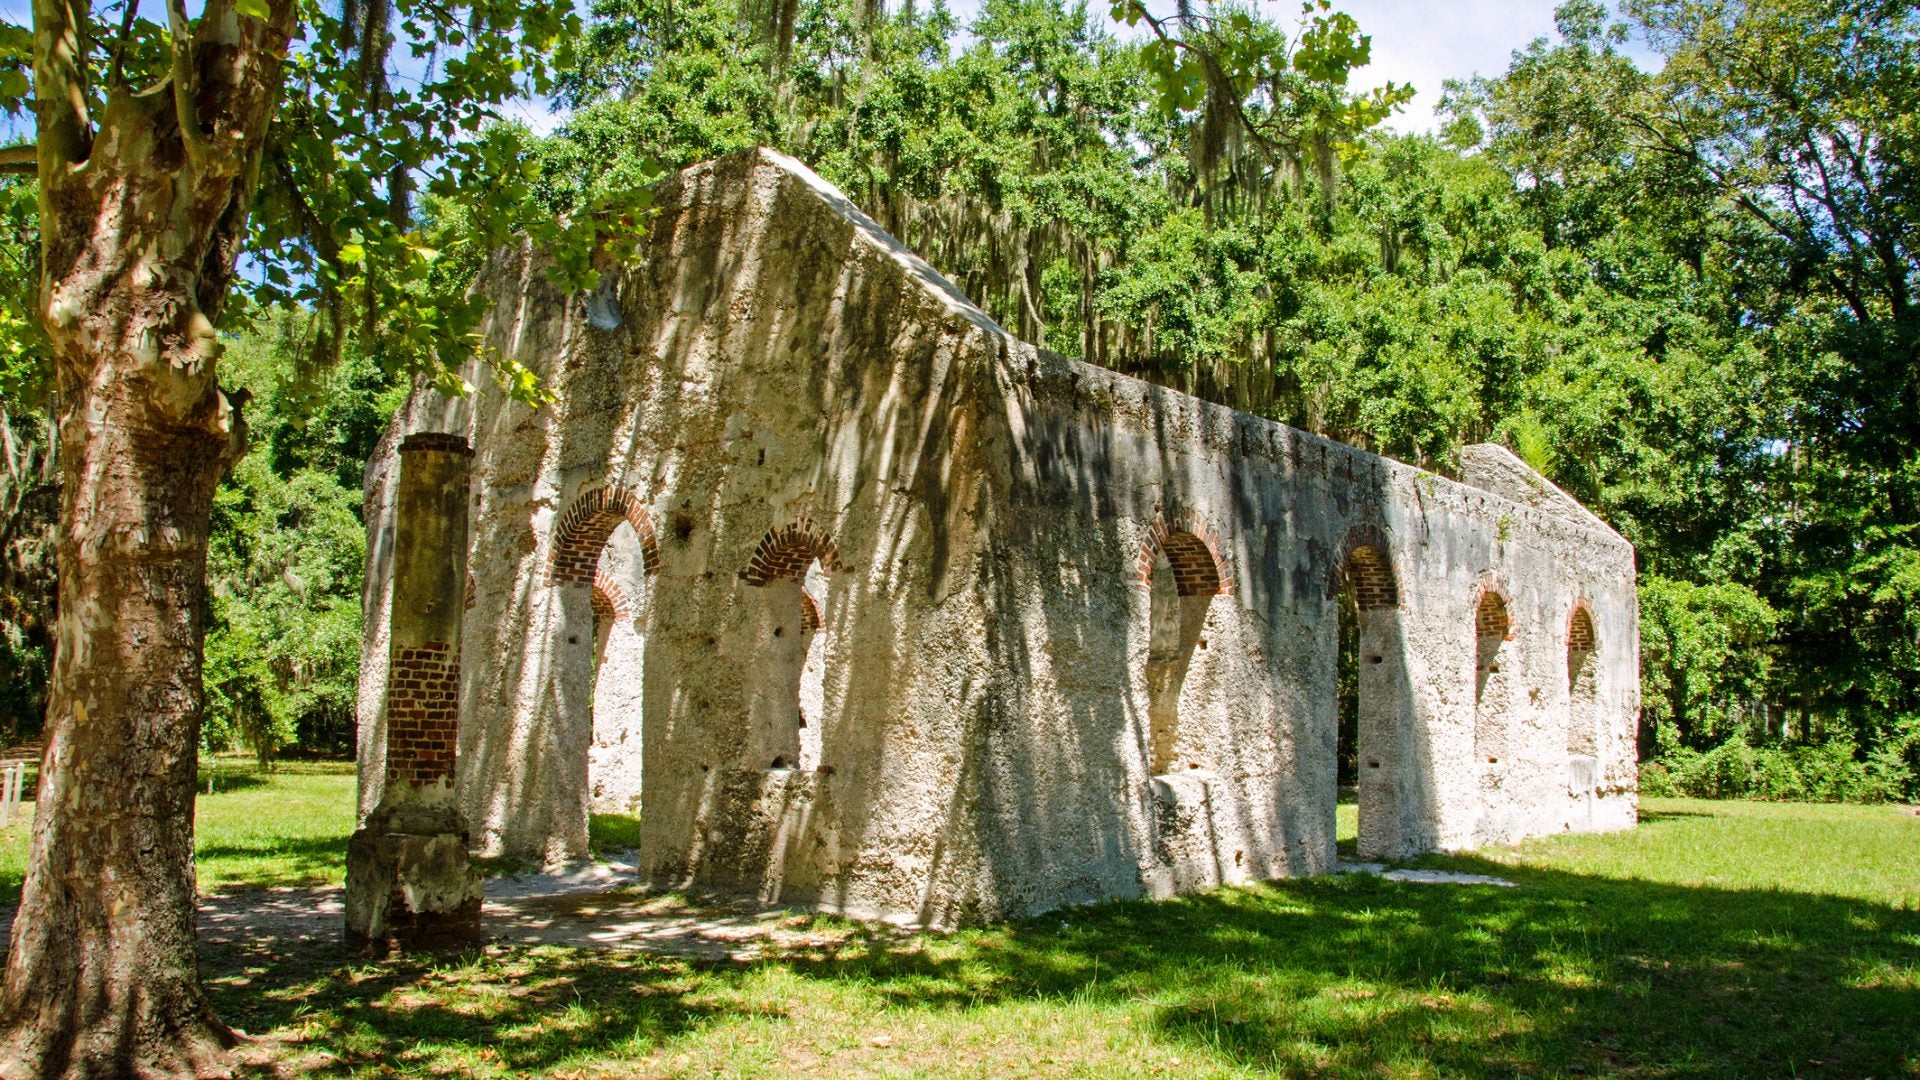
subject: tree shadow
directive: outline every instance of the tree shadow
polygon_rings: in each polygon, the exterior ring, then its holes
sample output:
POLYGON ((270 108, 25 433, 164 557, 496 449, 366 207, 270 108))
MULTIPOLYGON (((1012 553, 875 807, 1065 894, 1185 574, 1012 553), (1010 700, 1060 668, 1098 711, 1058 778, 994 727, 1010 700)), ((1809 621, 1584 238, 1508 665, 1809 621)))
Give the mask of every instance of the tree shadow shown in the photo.
POLYGON ((1157 1040, 1233 1065, 1294 1075, 1423 1074, 1903 1075, 1920 1053, 1920 913, 1858 900, 1773 890, 1730 890, 1600 878, 1453 856, 1447 869, 1506 877, 1519 887, 1417 885, 1358 875, 1306 878, 1188 895, 1162 902, 1114 902, 954 935, 910 935, 868 926, 742 964, 705 964, 644 954, 537 949, 434 968, 411 960, 354 968, 337 948, 302 957, 209 953, 209 969, 246 970, 214 980, 217 1005, 253 1031, 305 1022, 322 1042, 353 1047, 336 1069, 403 1056, 419 1042, 493 1047, 510 1070, 538 1070, 583 1052, 645 1055, 663 1038, 701 1031, 731 1016, 755 1015, 736 990, 771 969, 798 979, 801 989, 780 1009, 804 1007, 809 985, 825 997, 857 991, 889 1010, 925 1013, 931 1022, 1020 1002, 1054 1002, 1130 1015, 1157 1040))
POLYGON ((1642 825, 1657 823, 1672 820, 1705 818, 1714 816, 1708 813, 1688 811, 1653 811, 1642 807, 1638 812, 1638 822, 1642 825))
POLYGON ((271 781, 271 775, 251 768, 238 768, 227 766, 202 766, 198 770, 196 781, 196 796, 201 797, 226 795, 266 787, 271 781))
POLYGON ((346 859, 348 838, 343 835, 289 838, 263 837, 255 841, 238 841, 201 845, 195 852, 196 863, 202 868, 202 876, 216 879, 215 887, 221 891, 304 884, 335 880, 346 859))
POLYGON ((209 991, 226 1021, 245 1031, 295 1028, 299 1035, 274 1047, 280 1072, 289 1068, 303 1075, 357 1075, 369 1065, 381 1075, 430 1071, 436 1054, 458 1047, 509 1075, 524 1075, 581 1054, 647 1046, 731 1016, 754 1015, 753 1010, 727 1008, 687 994, 687 965, 675 963, 606 964, 601 953, 538 949, 502 963, 482 953, 432 959, 404 958, 369 965, 336 944, 308 951, 299 961, 248 953, 240 948, 212 948, 202 965, 242 964, 240 971, 209 983, 209 991), (316 1061, 299 1061, 303 1045, 324 1049, 316 1061))

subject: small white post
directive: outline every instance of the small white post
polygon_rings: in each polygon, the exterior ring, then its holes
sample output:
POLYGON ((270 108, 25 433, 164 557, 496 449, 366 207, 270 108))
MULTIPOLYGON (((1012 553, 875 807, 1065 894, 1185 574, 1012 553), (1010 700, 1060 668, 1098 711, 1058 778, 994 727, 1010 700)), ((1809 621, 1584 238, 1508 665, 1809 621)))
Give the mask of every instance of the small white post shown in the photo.
POLYGON ((10 823, 14 800, 15 764, 10 762, 0 765, 0 828, 6 828, 10 823))

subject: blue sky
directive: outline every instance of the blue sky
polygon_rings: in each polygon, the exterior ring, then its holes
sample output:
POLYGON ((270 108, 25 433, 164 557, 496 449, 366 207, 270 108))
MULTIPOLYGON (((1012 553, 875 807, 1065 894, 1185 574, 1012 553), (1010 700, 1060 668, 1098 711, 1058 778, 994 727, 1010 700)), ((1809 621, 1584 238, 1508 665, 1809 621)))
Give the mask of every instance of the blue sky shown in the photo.
MULTIPOLYGON (((1554 0, 1336 0, 1336 7, 1352 14, 1373 40, 1373 64, 1355 75, 1356 86, 1373 86, 1385 81, 1412 82, 1418 94, 1390 126, 1403 131, 1432 130, 1437 126, 1432 111, 1437 102, 1443 79, 1504 72, 1511 53, 1536 37, 1552 34, 1554 0)), ((514 109, 519 118, 544 131, 559 119, 535 102, 514 109)), ((30 17, 30 0, 0 0, 0 17, 20 24, 30 17)), ((1286 24, 1292 24, 1299 0, 1262 0, 1262 7, 1286 24)), ((966 19, 978 10, 980 0, 948 0, 957 14, 966 19)), ((0 138, 16 134, 0 121, 0 138)), ((1150 0, 1157 7, 1172 7, 1172 0, 1150 0)), ((153 0, 144 0, 144 6, 160 8, 153 0)), ((1096 11, 1105 6, 1102 0, 1095 0, 1096 11)))

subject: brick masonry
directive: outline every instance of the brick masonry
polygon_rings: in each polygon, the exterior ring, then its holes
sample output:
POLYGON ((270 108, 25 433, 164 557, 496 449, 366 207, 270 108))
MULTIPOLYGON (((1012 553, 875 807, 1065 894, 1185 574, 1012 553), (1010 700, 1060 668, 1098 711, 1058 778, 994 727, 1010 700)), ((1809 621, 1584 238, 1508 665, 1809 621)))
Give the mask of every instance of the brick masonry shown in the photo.
POLYGON ((592 588, 592 610, 597 618, 624 621, 630 617, 630 611, 623 590, 619 584, 603 573, 596 570, 592 588))
POLYGON ((1396 607, 1399 601, 1399 592, 1392 565, 1390 539, 1385 531, 1376 526, 1355 526, 1348 532, 1341 557, 1330 580, 1330 594, 1351 586, 1357 606, 1362 609, 1380 609, 1396 607))
POLYGON ((1476 632, 1478 637, 1504 640, 1511 637, 1512 626, 1505 597, 1499 592, 1490 588, 1482 591, 1476 610, 1476 632))
POLYGON ((564 514, 555 530, 550 580, 554 584, 594 585, 601 552, 614 529, 623 521, 631 525, 639 539, 645 573, 650 576, 658 573, 660 559, 656 535, 645 507, 633 493, 616 485, 586 490, 578 495, 564 514))
POLYGON ((428 642, 421 646, 396 650, 389 676, 387 755, 387 783, 391 786, 403 781, 416 787, 453 781, 459 714, 459 658, 448 643, 428 642))
POLYGON ((818 558, 824 570, 831 572, 847 569, 840 561, 836 546, 810 520, 803 520, 768 531, 759 542, 740 578, 748 585, 763 586, 777 580, 802 580, 811 562, 818 558))
POLYGON ((416 432, 406 438, 400 447, 401 452, 430 451, 457 453, 470 458, 475 455, 464 436, 440 432, 416 432))
POLYGON ((1165 515, 1156 515, 1131 577, 1144 588, 1150 586, 1154 569, 1160 558, 1165 558, 1174 574, 1177 594, 1183 597, 1233 594, 1235 581, 1228 565, 1220 554, 1221 546, 1215 533, 1198 514, 1186 511, 1176 513, 1170 522, 1165 515))
POLYGON ((1596 647, 1596 638, 1591 612, 1584 603, 1575 607, 1570 619, 1567 643, 1569 653, 1592 652, 1596 647))

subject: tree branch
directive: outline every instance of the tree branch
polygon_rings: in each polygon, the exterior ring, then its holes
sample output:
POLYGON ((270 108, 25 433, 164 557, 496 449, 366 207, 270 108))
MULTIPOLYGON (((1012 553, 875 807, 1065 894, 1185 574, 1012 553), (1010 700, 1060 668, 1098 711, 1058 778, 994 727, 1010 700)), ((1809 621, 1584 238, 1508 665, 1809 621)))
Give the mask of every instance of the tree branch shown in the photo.
POLYGON ((24 145, 0 148, 0 175, 33 175, 38 172, 39 147, 33 143, 24 145))
POLYGON ((183 144, 190 161, 202 158, 205 147, 204 133, 201 128, 198 104, 199 73, 194 58, 194 28, 186 13, 184 0, 168 0, 167 5, 172 41, 172 88, 177 118, 183 144))
POLYGON ((138 0, 125 0, 125 5, 107 79, 107 85, 110 91, 122 85, 124 81, 124 64, 125 54, 132 32, 138 9, 138 0))
POLYGON ((91 150, 92 126, 87 103, 86 59, 82 39, 89 11, 86 5, 75 0, 34 0, 34 91, 38 149, 50 176, 57 168, 85 161, 91 150))

